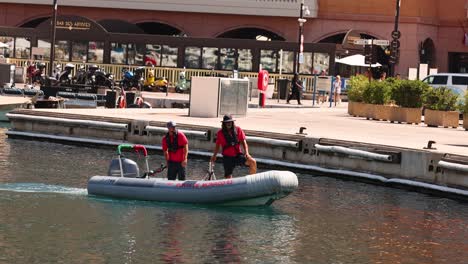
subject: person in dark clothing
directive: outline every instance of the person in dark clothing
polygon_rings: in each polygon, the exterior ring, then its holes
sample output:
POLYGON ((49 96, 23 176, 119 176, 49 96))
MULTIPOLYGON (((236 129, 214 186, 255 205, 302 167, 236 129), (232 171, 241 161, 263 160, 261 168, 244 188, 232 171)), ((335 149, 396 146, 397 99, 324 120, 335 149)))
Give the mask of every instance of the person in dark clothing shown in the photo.
POLYGON ((176 130, 176 123, 172 121, 167 122, 168 133, 162 138, 162 147, 167 164, 168 169, 167 174, 168 180, 185 180, 186 174, 186 170, 188 154, 188 141, 185 135, 180 131, 176 130))
POLYGON ((296 98, 299 105, 301 105, 300 98, 301 100, 301 92, 303 88, 299 79, 299 77, 297 73, 295 73, 291 83, 292 87, 292 89, 291 93, 287 99, 287 102, 289 105, 289 101, 295 97, 296 98))
POLYGON ((235 167, 239 165, 245 165, 249 167, 249 174, 255 174, 257 169, 256 161, 250 156, 245 134, 241 128, 234 125, 234 119, 229 115, 224 115, 222 123, 222 128, 217 133, 216 145, 213 154, 211 158, 211 162, 215 163, 220 148, 222 148, 223 162, 225 173, 225 178, 232 178, 232 174, 235 167), (244 150, 244 154, 241 150, 241 145, 244 150))

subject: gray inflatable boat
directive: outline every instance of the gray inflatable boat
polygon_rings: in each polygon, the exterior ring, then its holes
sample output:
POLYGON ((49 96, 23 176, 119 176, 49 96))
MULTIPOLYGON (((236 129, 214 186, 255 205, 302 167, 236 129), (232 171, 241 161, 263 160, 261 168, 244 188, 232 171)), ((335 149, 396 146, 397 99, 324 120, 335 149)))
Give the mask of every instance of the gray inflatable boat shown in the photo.
MULTIPOLYGON (((88 194, 93 195, 129 199, 155 201, 206 204, 215 204, 237 206, 256 206, 269 205, 293 192, 298 186, 298 178, 294 173, 287 171, 270 171, 231 179, 211 180, 200 180, 170 181, 164 178, 156 178, 148 177, 153 173, 145 173, 140 177, 137 164, 133 161, 121 157, 121 149, 132 148, 136 151, 141 150, 147 158, 146 148, 140 145, 120 145, 118 149, 119 157, 111 162, 109 170, 109 176, 93 176, 88 182, 88 194)), ((148 165, 146 163, 147 171, 149 172, 148 165)))

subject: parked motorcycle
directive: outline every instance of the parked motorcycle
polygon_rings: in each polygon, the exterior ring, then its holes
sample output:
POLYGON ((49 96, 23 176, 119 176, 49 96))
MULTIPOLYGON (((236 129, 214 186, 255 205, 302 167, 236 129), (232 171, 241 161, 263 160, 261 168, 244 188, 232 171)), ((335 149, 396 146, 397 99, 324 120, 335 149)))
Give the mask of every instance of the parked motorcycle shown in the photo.
POLYGON ((67 86, 72 84, 72 79, 73 79, 72 75, 72 71, 75 69, 75 65, 71 63, 67 63, 64 68, 64 69, 58 76, 57 81, 57 85, 63 86, 67 86))
POLYGON ((137 68, 136 68, 134 72, 133 72, 126 68, 123 69, 124 75, 123 73, 123 78, 120 82, 120 87, 124 89, 125 90, 129 90, 132 88, 137 88, 140 92, 143 86, 143 78, 145 70, 145 68, 143 67, 139 67, 137 68))
POLYGON ((77 70, 75 74, 72 78, 72 83, 75 84, 80 84, 84 85, 86 84, 86 80, 87 72, 84 65, 81 65, 77 70))

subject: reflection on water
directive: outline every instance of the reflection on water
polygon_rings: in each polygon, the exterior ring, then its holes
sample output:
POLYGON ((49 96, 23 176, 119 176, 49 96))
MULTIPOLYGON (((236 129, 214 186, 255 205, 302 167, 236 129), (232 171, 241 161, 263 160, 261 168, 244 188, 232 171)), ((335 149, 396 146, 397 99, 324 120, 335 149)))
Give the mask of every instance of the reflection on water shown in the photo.
MULTIPOLYGON (((114 149, 98 149, 30 141, 8 140, 0 128, 0 263, 465 263, 468 258, 468 214, 467 205, 456 201, 395 189, 308 175, 299 175, 300 189, 290 196, 264 208, 232 208, 112 199, 86 196, 86 182, 91 175, 105 175, 109 161, 116 154, 114 149)), ((191 159, 187 173, 193 179, 202 178, 207 167, 207 160, 191 159)), ((153 154, 149 163, 157 167, 164 159, 153 154)), ((222 167, 217 163, 216 173, 222 175, 222 167)), ((237 174, 248 172, 244 169, 237 174)))

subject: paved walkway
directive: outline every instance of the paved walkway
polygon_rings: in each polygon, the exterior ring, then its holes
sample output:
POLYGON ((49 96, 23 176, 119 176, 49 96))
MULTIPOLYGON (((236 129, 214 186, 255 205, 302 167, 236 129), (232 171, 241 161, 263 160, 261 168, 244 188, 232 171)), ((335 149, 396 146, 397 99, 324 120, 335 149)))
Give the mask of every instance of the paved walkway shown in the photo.
MULTIPOLYGON (((456 154, 468 156, 468 132, 461 127, 456 129, 450 128, 431 128, 424 125, 394 124, 382 121, 370 121, 363 118, 350 117, 347 113, 347 102, 331 108, 324 104, 312 107, 312 100, 303 100, 303 105, 299 106, 293 101, 287 105, 284 100, 279 102, 275 99, 268 99, 266 105, 274 108, 249 108, 247 117, 237 117, 236 124, 248 130, 294 134, 298 132, 300 127, 306 127, 305 132, 310 136, 316 138, 322 137, 343 140, 417 149, 422 150, 430 139, 437 142, 434 146, 438 150, 429 150, 437 152, 456 154)), ((152 109, 50 109, 40 111, 55 111, 88 115, 96 115, 157 121, 165 122, 169 120, 173 120, 179 123, 212 126, 220 126, 221 117, 217 118, 197 118, 188 116, 188 109, 168 109, 154 108, 152 109)), ((188 95, 180 94, 169 94, 169 98, 188 99, 188 95)), ((153 93, 153 96, 162 98, 167 96, 163 93, 153 93)))

